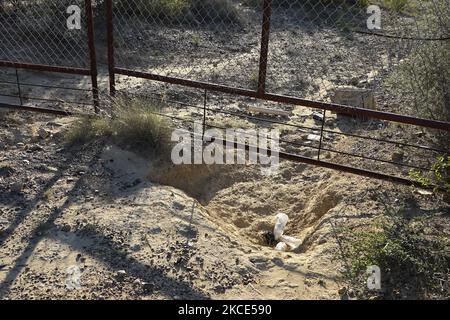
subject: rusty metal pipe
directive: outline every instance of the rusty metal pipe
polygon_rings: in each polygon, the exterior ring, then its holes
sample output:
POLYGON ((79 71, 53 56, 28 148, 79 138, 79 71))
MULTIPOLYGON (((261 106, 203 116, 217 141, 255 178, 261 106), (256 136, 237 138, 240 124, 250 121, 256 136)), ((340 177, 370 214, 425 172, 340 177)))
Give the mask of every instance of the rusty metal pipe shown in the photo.
POLYGON ((39 71, 60 73, 71 74, 89 76, 91 75, 91 70, 89 69, 82 68, 66 67, 46 65, 38 64, 20 63, 16 62, 4 61, 0 60, 0 67, 5 67, 21 69, 25 69, 39 71))

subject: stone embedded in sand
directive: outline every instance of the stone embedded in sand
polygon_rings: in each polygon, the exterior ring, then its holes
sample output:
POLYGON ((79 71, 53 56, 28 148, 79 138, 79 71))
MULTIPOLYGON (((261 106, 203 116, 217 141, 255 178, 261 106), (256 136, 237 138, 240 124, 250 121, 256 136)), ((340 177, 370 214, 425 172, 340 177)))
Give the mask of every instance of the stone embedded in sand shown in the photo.
POLYGON ((404 153, 402 152, 395 152, 392 156, 392 161, 397 162, 398 162, 402 161, 404 157, 404 153))
POLYGON ((315 112, 314 112, 312 116, 313 116, 313 119, 317 121, 322 122, 324 121, 324 115, 323 113, 315 112))
POLYGON ((51 132, 43 128, 41 128, 40 130, 39 128, 38 134, 41 139, 47 139, 51 134, 51 132))
POLYGON ((126 275, 127 274, 125 270, 119 270, 116 272, 116 276, 117 280, 121 281, 124 280, 124 279, 126 275))
POLYGON ((276 251, 285 252, 288 250, 288 247, 286 243, 282 242, 281 242, 277 244, 275 248, 276 251))

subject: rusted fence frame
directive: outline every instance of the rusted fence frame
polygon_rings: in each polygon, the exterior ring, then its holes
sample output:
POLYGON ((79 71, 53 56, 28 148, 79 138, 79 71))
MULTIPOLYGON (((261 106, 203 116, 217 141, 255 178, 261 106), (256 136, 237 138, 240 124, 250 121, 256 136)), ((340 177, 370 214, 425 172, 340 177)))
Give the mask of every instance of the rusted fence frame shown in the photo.
POLYGON ((258 88, 256 91, 212 83, 159 75, 148 72, 140 72, 124 68, 116 67, 115 63, 113 7, 113 0, 106 0, 106 13, 108 53, 108 62, 110 85, 110 93, 113 97, 116 91, 115 80, 116 74, 178 85, 210 91, 255 98, 261 100, 314 108, 353 116, 363 118, 368 118, 388 121, 447 131, 450 131, 450 122, 432 120, 415 117, 348 106, 318 101, 309 100, 291 96, 266 93, 266 74, 267 72, 272 10, 272 0, 264 0, 263 11, 261 43, 258 88))
MULTIPOLYGON (((92 4, 92 0, 84 0, 86 19, 89 56, 89 68, 65 67, 52 65, 15 62, 0 60, 0 67, 20 69, 38 71, 55 73, 74 74, 72 75, 90 76, 91 78, 93 102, 94 102, 95 111, 98 112, 99 104, 98 73, 96 55, 94 29, 93 15, 92 4)), ((39 108, 33 108, 34 111, 38 111, 39 108)))
MULTIPOLYGON (((348 106, 299 98, 285 95, 266 93, 266 79, 268 60, 270 33, 270 23, 272 11, 272 0, 264 0, 263 11, 258 87, 257 91, 212 83, 159 75, 148 72, 142 72, 115 66, 113 6, 113 0, 106 0, 106 4, 108 55, 108 61, 110 85, 110 92, 113 97, 116 92, 116 75, 120 75, 144 79, 203 90, 253 98, 265 101, 281 103, 319 109, 323 110, 324 114, 328 111, 364 118, 381 120, 439 130, 450 131, 450 122, 432 120, 386 112, 348 106)), ((414 181, 404 178, 372 171, 320 160, 320 153, 318 159, 313 159, 280 151, 280 158, 287 160, 304 163, 358 175, 407 185, 412 185, 414 181)), ((321 134, 325 131, 322 126, 321 134)))
POLYGON ((441 130, 450 131, 450 122, 432 120, 386 112, 372 110, 324 102, 309 100, 296 97, 266 93, 261 94, 256 91, 210 83, 190 80, 180 78, 163 76, 154 74, 131 70, 123 68, 112 67, 114 75, 118 74, 133 77, 168 83, 171 84, 211 91, 254 98, 261 100, 301 106, 325 110, 357 117, 384 120, 404 124, 415 125, 421 127, 441 130))

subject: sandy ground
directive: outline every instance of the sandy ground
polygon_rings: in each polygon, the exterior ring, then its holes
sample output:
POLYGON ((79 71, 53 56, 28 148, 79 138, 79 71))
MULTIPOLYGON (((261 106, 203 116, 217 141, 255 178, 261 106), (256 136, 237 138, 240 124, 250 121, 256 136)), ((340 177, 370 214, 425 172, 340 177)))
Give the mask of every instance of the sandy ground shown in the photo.
POLYGON ((74 119, 12 114, 1 122, 0 185, 0 294, 2 299, 114 299, 263 299, 339 299, 338 290, 345 285, 340 279, 341 263, 335 260, 337 247, 335 233, 336 226, 365 223, 383 211, 383 201, 406 205, 419 212, 449 210, 437 202, 390 184, 295 163, 283 162, 280 174, 272 177, 262 176, 260 168, 249 166, 227 168, 215 167, 175 167, 144 158, 103 141, 95 141, 83 147, 66 148, 62 142, 63 133, 74 119), (279 211, 291 217, 285 233, 302 239, 302 246, 294 252, 276 252, 263 236, 273 229, 274 217, 279 211), (75 270, 79 272, 80 286, 74 289, 71 280, 75 270), (52 135, 43 139, 38 132, 45 128, 52 135))
MULTIPOLYGON (((215 167, 175 167, 136 155, 104 141, 94 141, 82 147, 68 149, 63 143, 64 133, 74 120, 30 114, 0 114, 0 299, 207 299, 340 299, 339 289, 346 285, 340 280, 341 263, 335 259, 337 253, 336 232, 337 227, 364 224, 383 212, 383 202, 406 207, 414 213, 448 214, 448 205, 428 196, 414 193, 408 188, 296 163, 282 162, 279 176, 263 177, 259 168, 251 166, 215 167), (285 233, 302 239, 302 244, 296 252, 280 253, 267 243, 266 234, 273 229, 275 214, 285 212, 291 218, 285 233), (79 275, 80 283, 74 287, 74 276, 79 275), (40 129, 45 129, 50 135, 39 136, 40 129)), ((403 44, 357 35, 348 37, 331 26, 318 28, 312 20, 305 24, 298 16, 276 12, 269 61, 268 91, 327 101, 336 87, 348 85, 375 90, 379 110, 406 113, 383 85, 384 78, 404 52, 403 44)), ((142 28, 141 21, 126 21, 119 38, 118 65, 156 73, 253 89, 252 77, 257 68, 260 32, 259 17, 248 11, 249 23, 236 33, 229 30, 190 29, 142 28)), ((325 129, 355 134, 364 133, 375 137, 426 145, 429 141, 429 133, 375 121, 365 122, 329 115, 325 129)), ((430 155, 405 148, 394 150, 390 144, 369 143, 331 133, 325 135, 325 146, 347 152, 392 159, 393 153, 401 151, 404 164, 428 165, 430 155)), ((313 110, 209 93, 208 108, 240 112, 248 106, 263 106, 292 111, 293 115, 284 124, 320 127, 312 118, 313 110)), ((203 92, 153 83, 145 80, 117 77, 118 89, 137 94, 152 93, 175 100, 203 106, 203 92)), ((88 106, 67 105, 64 101, 90 102, 89 93, 22 87, 22 95, 61 99, 61 103, 32 102, 36 105, 82 111, 93 110, 88 106)), ((68 86, 89 89, 89 79, 20 71, 21 81, 46 85, 68 86)), ((391 173, 400 173, 398 166, 383 167, 379 164, 340 157, 327 152, 322 155, 328 160, 391 173)), ((105 41, 103 27, 96 25, 101 89, 107 88, 105 41)), ((307 132, 279 124, 283 139, 311 144, 307 132)), ((242 125, 233 117, 208 113, 208 122, 235 125, 242 125)), ((294 148, 287 151, 311 157, 317 154, 309 148, 294 148)), ((199 117, 198 111, 176 109, 174 113, 188 118, 199 117)), ((1 70, 0 80, 15 81, 15 72, 1 70)), ((16 86, 1 87, 1 93, 16 94, 16 86)), ((1 102, 18 103, 17 99, 2 97, 1 102)), ((264 123, 246 121, 245 126, 259 126, 264 123)))

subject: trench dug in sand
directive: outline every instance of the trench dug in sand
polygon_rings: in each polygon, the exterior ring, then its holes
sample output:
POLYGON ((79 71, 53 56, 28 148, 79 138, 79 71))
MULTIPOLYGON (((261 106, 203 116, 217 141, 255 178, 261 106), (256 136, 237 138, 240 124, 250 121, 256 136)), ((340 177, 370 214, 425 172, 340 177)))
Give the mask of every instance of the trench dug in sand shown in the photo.
POLYGON ((281 163, 279 175, 270 176, 264 175, 259 165, 174 165, 170 163, 160 161, 149 166, 146 178, 152 182, 181 190, 198 201, 209 214, 213 222, 221 229, 229 234, 233 234, 243 241, 258 245, 275 247, 276 243, 273 238, 273 231, 276 214, 280 212, 286 213, 290 219, 287 225, 285 233, 307 241, 311 236, 319 222, 328 212, 338 206, 342 198, 334 187, 336 182, 339 178, 331 173, 301 164, 286 162, 281 163), (333 183, 329 184, 330 179, 333 183))
MULTIPOLYGON (((126 176, 129 182, 138 179, 144 182, 122 194, 116 194, 118 198, 128 197, 130 192, 134 203, 147 203, 146 211, 138 214, 133 207, 126 221, 133 220, 140 225, 157 225, 163 230, 195 230, 199 253, 207 260, 225 262, 227 271, 237 267, 248 268, 248 272, 258 278, 254 284, 256 291, 250 287, 227 291, 221 298, 252 297, 263 295, 274 299, 306 297, 316 298, 335 297, 337 290, 337 267, 330 263, 329 253, 333 250, 334 240, 329 225, 325 223, 327 215, 340 206, 341 195, 334 190, 352 190, 348 186, 340 188, 346 179, 341 175, 300 164, 282 161, 278 175, 268 176, 262 174, 261 167, 254 165, 174 165, 169 161, 144 159, 133 153, 112 146, 107 148, 101 157, 117 177, 126 176), (274 249, 276 244, 271 237, 275 223, 275 215, 280 212, 286 213, 290 219, 285 230, 286 234, 303 240, 303 246, 293 252, 279 252, 274 249), (188 229, 192 221, 195 229, 188 229)), ((165 245, 168 233, 148 236, 157 247, 165 245)), ((107 215, 108 223, 115 224, 124 213, 108 214, 102 209, 102 217, 107 215)))

